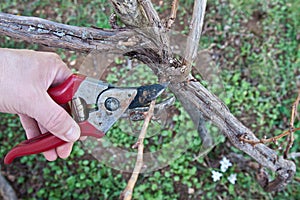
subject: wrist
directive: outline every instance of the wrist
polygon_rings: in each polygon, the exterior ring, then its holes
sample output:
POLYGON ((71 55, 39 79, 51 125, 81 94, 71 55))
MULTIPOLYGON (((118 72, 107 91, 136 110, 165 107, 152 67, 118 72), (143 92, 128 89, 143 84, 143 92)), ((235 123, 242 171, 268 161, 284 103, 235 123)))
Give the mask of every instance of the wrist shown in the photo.
POLYGON ((5 73, 5 66, 6 54, 5 49, 1 48, 0 49, 0 112, 4 112, 4 109, 2 108, 4 104, 4 95, 6 95, 4 89, 5 85, 4 81, 5 73))
POLYGON ((5 49, 0 48, 0 88, 3 84, 2 81, 3 83, 4 71, 5 61, 4 61, 6 58, 6 54, 4 50, 5 49))
POLYGON ((13 69, 16 65, 12 64, 12 60, 14 60, 14 50, 4 48, 0 48, 0 112, 11 113, 15 113, 13 109, 13 105, 10 103, 14 101, 11 99, 11 95, 16 93, 14 90, 16 86, 10 83, 10 80, 13 79, 13 76, 15 73, 13 69), (12 71, 13 73, 10 72, 12 71))

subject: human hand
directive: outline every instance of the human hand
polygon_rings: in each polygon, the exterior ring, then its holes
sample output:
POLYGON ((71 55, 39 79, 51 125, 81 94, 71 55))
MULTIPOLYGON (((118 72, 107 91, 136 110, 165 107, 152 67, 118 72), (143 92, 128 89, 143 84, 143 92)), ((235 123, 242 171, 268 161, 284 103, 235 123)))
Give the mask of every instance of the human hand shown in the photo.
POLYGON ((43 153, 46 159, 50 161, 56 160, 57 157, 64 158, 69 156, 74 142, 80 137, 80 129, 78 125, 64 109, 53 101, 47 92, 48 88, 59 84, 69 77, 72 73, 63 62, 58 55, 53 53, 38 52, 27 50, 0 49, 0 112, 19 114, 22 125, 26 132, 27 138, 32 138, 48 131, 65 141, 70 142, 61 146, 43 153))

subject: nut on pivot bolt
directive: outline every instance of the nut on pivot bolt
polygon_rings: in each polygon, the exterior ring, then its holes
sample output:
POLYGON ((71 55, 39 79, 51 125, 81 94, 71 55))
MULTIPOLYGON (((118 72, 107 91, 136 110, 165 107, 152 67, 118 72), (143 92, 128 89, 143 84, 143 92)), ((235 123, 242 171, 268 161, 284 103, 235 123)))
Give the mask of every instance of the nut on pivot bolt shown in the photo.
POLYGON ((114 111, 118 109, 120 107, 120 103, 119 100, 113 97, 110 97, 106 99, 104 104, 105 104, 106 109, 110 111, 114 111))

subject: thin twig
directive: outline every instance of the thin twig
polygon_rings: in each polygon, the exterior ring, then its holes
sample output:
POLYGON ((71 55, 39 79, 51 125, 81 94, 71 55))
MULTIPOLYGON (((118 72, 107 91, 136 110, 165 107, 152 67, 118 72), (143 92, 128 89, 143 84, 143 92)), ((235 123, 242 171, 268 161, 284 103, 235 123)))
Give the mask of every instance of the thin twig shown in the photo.
POLYGON ((110 15, 109 22, 110 26, 111 24, 112 29, 116 29, 120 28, 117 23, 117 17, 115 13, 113 13, 110 15))
POLYGON ((295 101, 292 106, 291 116, 290 123, 290 134, 288 136, 288 143, 284 152, 284 157, 287 158, 288 156, 289 151, 292 146, 293 146, 294 140, 295 139, 294 136, 295 129, 294 124, 295 118, 297 115, 297 109, 299 104, 300 98, 300 89, 298 92, 298 95, 295 101))
MULTIPOLYGON (((255 145, 260 144, 264 144, 272 142, 276 142, 277 140, 281 138, 289 135, 290 134, 290 130, 288 130, 284 132, 279 135, 269 138, 266 138, 258 140, 251 140, 246 138, 247 136, 248 135, 244 135, 239 138, 242 142, 250 144, 254 146, 255 145)), ((300 128, 296 128, 295 130, 294 128, 294 132, 299 131, 300 129, 300 128)))
POLYGON ((143 157, 144 143, 144 139, 146 135, 147 129, 150 121, 153 115, 155 103, 155 100, 153 100, 150 105, 149 110, 145 118, 144 123, 142 128, 137 142, 135 146, 137 145, 138 147, 138 151, 137 158, 133 172, 131 177, 128 182, 126 187, 120 196, 120 199, 126 200, 130 200, 132 197, 133 190, 136 182, 138 178, 140 172, 143 165, 143 157))
POLYGON ((171 10, 171 12, 168 20, 166 26, 167 29, 170 29, 174 22, 175 22, 176 16, 177 11, 179 2, 178 0, 173 0, 171 10))
POLYGON ((285 131, 279 135, 269 138, 265 138, 258 140, 253 140, 247 139, 247 134, 243 135, 239 138, 241 142, 247 143, 252 145, 263 144, 272 142, 276 143, 278 139, 282 138, 283 137, 288 136, 288 143, 286 148, 284 152, 284 157, 285 159, 288 158, 288 153, 293 144, 294 140, 294 132, 300 130, 300 128, 295 128, 294 125, 295 118, 297 114, 297 109, 299 104, 300 98, 300 90, 299 90, 297 98, 293 104, 291 113, 290 126, 289 130, 285 131))
POLYGON ((295 159, 300 157, 300 152, 291 152, 293 153, 289 153, 287 158, 290 159, 295 159))
POLYGON ((184 58, 184 69, 186 76, 190 73, 192 65, 196 57, 198 50, 199 42, 201 35, 204 18, 206 6, 206 0, 195 0, 194 4, 193 11, 192 19, 190 25, 190 30, 187 41, 184 58))

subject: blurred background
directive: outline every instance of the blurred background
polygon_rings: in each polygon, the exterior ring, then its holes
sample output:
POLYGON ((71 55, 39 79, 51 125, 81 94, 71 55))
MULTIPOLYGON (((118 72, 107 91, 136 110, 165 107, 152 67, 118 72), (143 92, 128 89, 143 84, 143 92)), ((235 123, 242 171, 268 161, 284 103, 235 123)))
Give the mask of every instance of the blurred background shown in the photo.
MULTIPOLYGON (((293 0, 260 1, 256 0, 243 1, 231 0, 208 1, 199 52, 201 65, 208 64, 218 70, 218 76, 222 81, 225 94, 220 96, 233 114, 256 134, 259 138, 276 136, 289 128, 291 106, 297 96, 296 77, 300 75, 300 4, 293 0)), ((194 129, 192 122, 178 102, 166 114, 163 122, 152 124, 153 131, 159 133, 145 141, 146 151, 154 151, 173 139, 174 135, 189 130, 193 139, 187 146, 186 152, 167 166, 157 171, 141 174, 135 187, 133 199, 281 199, 286 198, 300 199, 300 174, 298 170, 295 178, 284 191, 273 193, 265 193, 255 179, 255 171, 240 165, 243 160, 233 159, 241 155, 247 160, 247 156, 232 146, 225 138, 214 135, 216 142, 208 154, 202 154, 201 140, 194 129), (222 170, 227 157, 230 161, 227 170, 222 170), (214 172, 221 173, 218 181, 214 172), (169 128, 161 128, 161 123, 169 128)), ((72 154, 67 160, 60 159, 54 162, 47 162, 42 155, 27 156, 16 160, 12 165, 3 165, 3 157, 15 145, 25 139, 25 134, 16 115, 0 113, 0 159, 1 173, 10 183, 20 199, 117 199, 125 187, 131 174, 113 169, 100 162, 85 150, 84 145, 79 142, 75 144, 72 154)), ((109 2, 102 0, 47 1, 25 0, 21 3, 15 0, 5 1, 0 2, 0 11, 16 15, 33 16, 71 25, 91 27, 110 28, 109 17, 113 11, 109 2)), ((114 64, 101 74, 88 74, 119 86, 155 83, 157 80, 148 67, 125 58, 114 59, 114 64)), ((82 70, 86 55, 81 53, 62 49, 56 49, 20 41, 0 35, 0 47, 54 51, 75 71, 82 70)), ((180 0, 177 16, 173 29, 183 35, 188 33, 193 4, 192 0, 180 0)), ((137 138, 125 133, 139 128, 129 123, 119 123, 108 132, 113 141, 129 149, 137 138)), ((161 18, 166 19, 169 15, 172 1, 168 0, 154 0, 153 3, 161 18)), ((268 144, 276 150, 281 156, 286 143, 283 138, 278 145, 268 144)), ((300 152, 299 133, 296 132, 294 145, 290 152, 300 152)), ((203 81, 196 67, 192 73, 210 88, 210 83, 203 81)), ((299 157, 292 158, 299 167, 299 157)), ((300 127, 300 123, 297 119, 294 127, 300 127)), ((258 167, 256 163, 251 161, 253 169, 258 167)))

